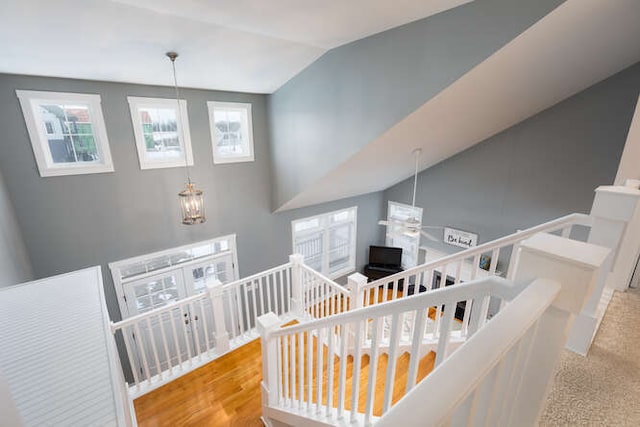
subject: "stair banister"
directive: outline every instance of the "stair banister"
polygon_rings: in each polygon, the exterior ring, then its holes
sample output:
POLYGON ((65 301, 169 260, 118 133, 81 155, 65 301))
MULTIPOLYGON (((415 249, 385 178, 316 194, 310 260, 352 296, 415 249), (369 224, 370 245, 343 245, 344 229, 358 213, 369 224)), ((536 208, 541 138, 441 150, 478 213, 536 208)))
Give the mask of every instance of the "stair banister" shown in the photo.
POLYGON ((520 230, 515 233, 477 246, 430 262, 419 265, 372 282, 368 283, 367 287, 372 288, 403 278, 444 265, 454 263, 463 258, 469 258, 480 255, 486 252, 492 252, 494 249, 516 244, 540 232, 550 233, 552 232, 570 229, 576 225, 591 227, 593 220, 589 215, 577 213, 573 213, 524 230, 520 230))
POLYGON ((300 254, 293 254, 289 256, 291 267, 292 293, 291 297, 292 310, 295 316, 302 319, 304 312, 304 305, 302 291, 302 276, 301 266, 304 262, 304 256, 300 254))
MULTIPOLYGON (((376 427, 415 426, 441 426, 449 423, 453 426, 471 424, 471 417, 475 416, 473 405, 477 398, 472 395, 501 361, 503 356, 507 355, 513 346, 521 342, 523 335, 533 327, 541 315, 551 304, 560 290, 560 285, 554 281, 540 280, 522 291, 520 297, 506 307, 491 320, 491 327, 480 330, 472 337, 442 365, 436 369, 377 421, 376 427), (466 417, 456 416, 456 412, 459 408, 469 411, 466 417), (437 399, 433 398, 433 390, 437 390, 437 399), (472 402, 468 401, 470 395, 472 402)), ((525 341, 516 353, 521 364, 526 358, 527 344, 525 341)), ((496 425, 498 424, 481 424, 477 425, 496 425)), ((520 365, 516 362, 514 368, 520 365)))
POLYGON ((230 350, 229 337, 225 323, 223 296, 223 285, 218 279, 214 279, 207 282, 207 292, 211 302, 214 320, 215 332, 214 336, 218 352, 225 353, 230 350))

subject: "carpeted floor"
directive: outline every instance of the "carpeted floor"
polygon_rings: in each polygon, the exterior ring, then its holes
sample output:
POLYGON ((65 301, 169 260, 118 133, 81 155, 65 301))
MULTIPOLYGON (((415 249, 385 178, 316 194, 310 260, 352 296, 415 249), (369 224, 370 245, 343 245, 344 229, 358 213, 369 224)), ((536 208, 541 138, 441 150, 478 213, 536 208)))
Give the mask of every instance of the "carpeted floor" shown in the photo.
POLYGON ((540 420, 540 426, 640 426, 640 292, 636 291, 615 292, 587 358, 565 351, 562 355, 547 403, 540 420))

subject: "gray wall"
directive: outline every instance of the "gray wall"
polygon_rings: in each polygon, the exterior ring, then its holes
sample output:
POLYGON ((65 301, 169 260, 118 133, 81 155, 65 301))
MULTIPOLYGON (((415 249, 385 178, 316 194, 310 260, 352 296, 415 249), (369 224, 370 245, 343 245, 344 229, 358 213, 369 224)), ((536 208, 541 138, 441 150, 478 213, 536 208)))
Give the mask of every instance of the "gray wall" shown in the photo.
POLYGON ((2 174, 0 174, 0 287, 21 283, 30 280, 32 276, 31 266, 17 222, 15 212, 9 198, 2 174))
POLYGON ((269 97, 270 125, 274 171, 274 207, 279 207, 298 193, 309 184, 320 178, 478 64, 563 2, 563 0, 477 0, 461 7, 372 36, 335 49, 327 53, 269 97))
POLYGON ((196 226, 180 225, 177 197, 185 182, 184 168, 140 170, 135 146, 127 95, 172 98, 172 88, 113 83, 10 75, 0 75, 0 144, 2 151, 0 166, 14 206, 21 214, 18 220, 37 277, 44 277, 93 265, 102 265, 108 306, 113 319, 119 318, 115 294, 106 264, 109 262, 231 233, 237 233, 240 275, 245 276, 285 262, 291 250, 290 220, 348 206, 358 205, 358 266, 366 262, 366 246, 377 242, 379 229, 376 223, 380 213, 382 192, 274 215, 270 208, 270 167, 265 96, 198 90, 182 90, 182 96, 187 99, 195 164, 191 171, 192 178, 205 192, 207 223, 196 226), (15 93, 15 89, 62 91, 100 94, 115 169, 113 173, 43 178, 39 176, 23 116, 15 93), (213 166, 206 102, 211 100, 252 102, 256 162, 213 166))
MULTIPOLYGON (((443 226, 448 225, 479 234, 479 242, 483 243, 528 227, 574 212, 589 213, 596 187, 613 183, 640 89, 640 67, 639 63, 586 90, 419 174, 416 204, 424 208, 423 224, 443 226)), ((389 200, 407 203, 410 198, 414 180, 409 179, 384 191, 385 205, 389 200)), ((423 240, 422 244, 453 252, 460 250, 452 246, 430 242, 423 240)))

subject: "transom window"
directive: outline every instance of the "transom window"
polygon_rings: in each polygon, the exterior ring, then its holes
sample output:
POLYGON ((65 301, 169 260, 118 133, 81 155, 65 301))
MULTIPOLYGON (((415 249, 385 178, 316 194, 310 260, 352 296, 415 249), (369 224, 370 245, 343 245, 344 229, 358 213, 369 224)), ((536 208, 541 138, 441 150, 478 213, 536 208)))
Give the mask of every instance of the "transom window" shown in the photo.
POLYGON ((354 271, 356 267, 356 242, 357 220, 357 206, 312 217, 292 221, 292 235, 294 252, 301 254, 305 257, 305 263, 320 272, 333 279, 354 271))
POLYGON ((173 167, 185 166, 185 156, 188 164, 193 166, 193 160, 187 111, 187 104, 185 100, 180 100, 179 109, 177 101, 172 99, 128 97, 130 108, 139 160, 141 169, 173 167))
POLYGON ((101 99, 99 95, 16 90, 16 93, 20 101, 39 171, 41 176, 49 176, 112 172, 113 168, 101 106, 101 99))
POLYGON ((254 161, 254 151, 251 104, 245 103, 217 102, 207 102, 210 121, 211 135, 213 146, 213 155, 214 163, 226 163, 254 161))

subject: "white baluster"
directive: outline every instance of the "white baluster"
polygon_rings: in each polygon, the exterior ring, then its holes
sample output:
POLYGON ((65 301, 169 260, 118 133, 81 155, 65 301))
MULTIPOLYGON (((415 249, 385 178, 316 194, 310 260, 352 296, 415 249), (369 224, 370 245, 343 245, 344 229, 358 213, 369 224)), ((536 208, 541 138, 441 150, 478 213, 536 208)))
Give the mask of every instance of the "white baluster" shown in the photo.
POLYGON ((155 340, 155 336, 153 332, 154 328, 153 330, 149 316, 144 320, 146 320, 147 327, 147 331, 149 338, 150 343, 151 341, 152 353, 153 357, 156 364, 156 372, 161 380, 163 378, 162 371, 160 364, 157 348, 155 340))
POLYGON ((303 270, 301 266, 304 262, 304 257, 299 254, 292 254, 289 258, 292 265, 290 274, 291 282, 291 306, 293 307, 294 315, 299 318, 302 318, 304 313, 303 294, 303 288, 302 272, 303 270))
POLYGON ((378 349, 379 343, 377 338, 378 330, 382 328, 380 324, 382 319, 378 317, 373 319, 372 334, 373 338, 370 351, 370 358, 368 382, 365 410, 365 425, 370 425, 373 413, 373 405, 377 371, 378 357, 378 349))
POLYGON ((445 307, 443 321, 441 325, 436 355, 436 359, 435 364, 436 367, 445 360, 447 356, 451 327, 455 312, 456 302, 450 302, 445 307))
POLYGON ((414 312, 414 325, 412 337, 412 344, 410 356, 410 362, 406 390, 407 393, 414 387, 416 383, 419 363, 422 355, 420 351, 420 348, 423 341, 428 313, 428 307, 414 312))

